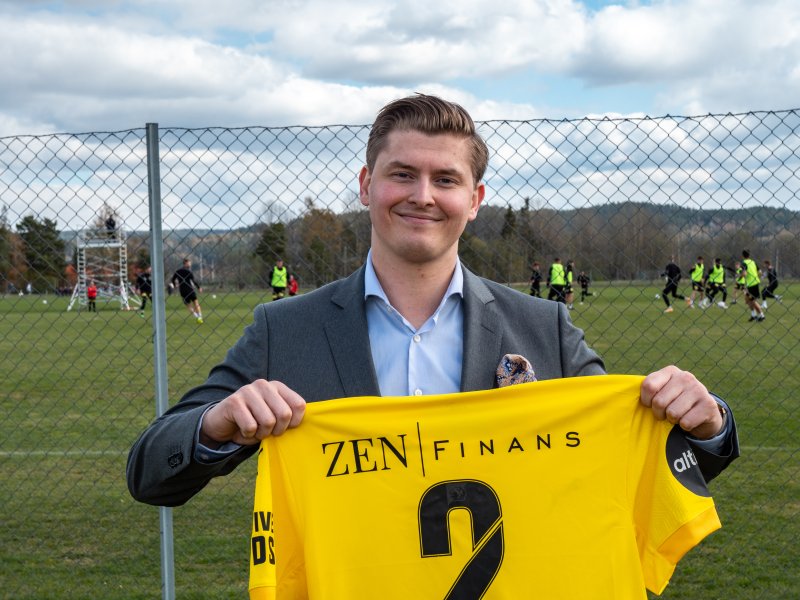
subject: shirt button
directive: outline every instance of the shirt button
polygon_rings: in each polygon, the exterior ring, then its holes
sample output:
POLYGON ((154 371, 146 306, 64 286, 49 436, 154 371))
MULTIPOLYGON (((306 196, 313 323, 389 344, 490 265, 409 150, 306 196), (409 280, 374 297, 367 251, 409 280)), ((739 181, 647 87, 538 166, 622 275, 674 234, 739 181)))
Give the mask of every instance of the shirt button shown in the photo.
POLYGON ((422 391, 422 390, 418 388, 414 390, 414 394, 417 396, 421 396, 423 392, 422 391))
POLYGON ((413 341, 417 343, 418 343, 421 341, 421 337, 419 334, 415 334, 413 337, 413 341))

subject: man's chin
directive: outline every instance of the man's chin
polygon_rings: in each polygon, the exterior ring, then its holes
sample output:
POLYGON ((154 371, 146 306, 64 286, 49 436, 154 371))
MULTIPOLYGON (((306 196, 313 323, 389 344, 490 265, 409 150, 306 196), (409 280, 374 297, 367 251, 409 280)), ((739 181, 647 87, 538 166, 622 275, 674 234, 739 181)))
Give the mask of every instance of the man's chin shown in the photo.
POLYGON ((438 261, 450 254, 449 249, 445 250, 439 247, 434 247, 421 244, 415 244, 403 248, 398 254, 402 259, 409 263, 421 266, 433 263, 438 261))

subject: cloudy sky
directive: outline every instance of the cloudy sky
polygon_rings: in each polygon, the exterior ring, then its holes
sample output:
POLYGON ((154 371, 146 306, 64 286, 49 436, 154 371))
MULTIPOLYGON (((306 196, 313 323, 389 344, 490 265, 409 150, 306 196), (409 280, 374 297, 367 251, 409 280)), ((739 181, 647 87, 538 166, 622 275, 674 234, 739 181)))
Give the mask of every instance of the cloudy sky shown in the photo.
POLYGON ((796 0, 668 0, 611 2, 600 0, 69 0, 0 0, 0 136, 130 129, 154 121, 165 127, 322 125, 368 123, 384 102, 412 91, 434 92, 463 103, 477 119, 567 118, 602 115, 693 115, 800 107, 800 3, 796 0))

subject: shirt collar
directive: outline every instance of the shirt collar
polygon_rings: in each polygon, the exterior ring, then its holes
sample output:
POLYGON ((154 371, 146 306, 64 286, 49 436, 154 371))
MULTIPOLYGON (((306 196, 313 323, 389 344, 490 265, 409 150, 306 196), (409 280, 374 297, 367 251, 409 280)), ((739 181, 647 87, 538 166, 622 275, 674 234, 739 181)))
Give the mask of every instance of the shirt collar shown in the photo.
MULTIPOLYGON (((365 287, 364 296, 365 300, 371 296, 383 300, 387 305, 391 305, 378 279, 373 266, 372 259, 372 252, 370 248, 367 258, 365 268, 365 287)), ((456 256, 456 262, 452 277, 448 287, 442 299, 442 303, 454 294, 463 297, 463 273, 461 267, 460 259, 456 256)))

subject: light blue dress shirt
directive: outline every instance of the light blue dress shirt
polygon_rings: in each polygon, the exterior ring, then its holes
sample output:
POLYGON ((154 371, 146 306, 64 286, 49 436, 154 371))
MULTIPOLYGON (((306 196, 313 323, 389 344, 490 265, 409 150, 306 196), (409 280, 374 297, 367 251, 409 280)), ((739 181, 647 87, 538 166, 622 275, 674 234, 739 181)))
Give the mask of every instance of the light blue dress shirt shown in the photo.
POLYGON ((365 272, 365 292, 366 316, 372 355, 380 390, 381 396, 403 396, 454 393, 460 390, 461 372, 463 353, 463 273, 457 257, 450 283, 439 305, 431 317, 416 330, 390 303, 378 279, 372 264, 371 250, 367 258, 365 272))

